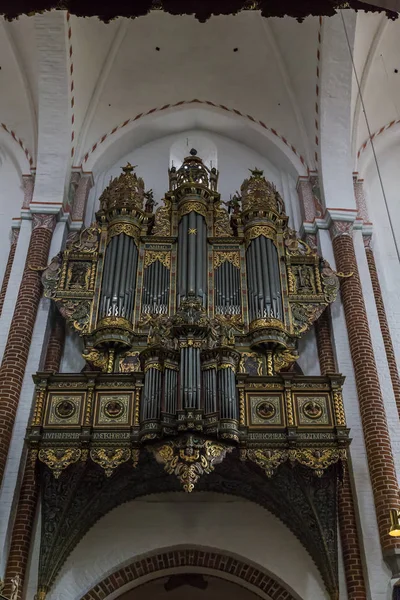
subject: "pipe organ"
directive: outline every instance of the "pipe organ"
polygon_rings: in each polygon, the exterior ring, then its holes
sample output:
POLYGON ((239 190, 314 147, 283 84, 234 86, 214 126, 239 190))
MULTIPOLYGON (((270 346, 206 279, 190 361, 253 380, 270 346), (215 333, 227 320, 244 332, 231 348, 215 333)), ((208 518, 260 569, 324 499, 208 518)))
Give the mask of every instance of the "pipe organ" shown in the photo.
MULTIPOLYGON (((48 589, 68 550, 69 531, 83 531, 85 520, 98 518, 113 505, 113 492, 103 479, 109 477, 121 494, 152 493, 162 474, 175 476, 189 493, 204 475, 219 471, 210 484, 213 491, 230 471, 224 489, 231 489, 230 473, 241 473, 246 490, 262 489, 253 469, 258 468, 265 478, 261 504, 270 497, 280 506, 278 514, 301 539, 314 540, 309 549, 331 590, 337 585, 336 541, 336 483, 349 441, 342 400, 342 378, 338 373, 316 378, 298 374, 294 368, 298 357, 297 342, 338 293, 338 277, 324 260, 289 228, 282 197, 259 169, 252 169, 239 191, 225 203, 218 192, 218 171, 208 168, 193 149, 180 167, 169 168, 169 188, 154 212, 153 195, 129 163, 102 193, 95 222, 75 236, 43 272, 44 294, 55 302, 62 316, 83 339, 86 366, 82 373, 37 373, 35 409, 28 430, 28 442, 39 464, 44 497, 40 587, 48 589), (92 507, 90 489, 85 490, 86 477, 95 483, 97 513, 88 508, 82 520, 82 506, 92 507), (299 507, 284 499, 289 488, 299 507), (47 534, 46 521, 60 519, 56 527, 52 525, 47 534), (321 490, 309 474, 322 478, 321 490), (66 489, 62 502, 57 489, 66 489), (129 474, 139 468, 139 477, 129 474)), ((173 483, 162 483, 162 490, 175 489, 173 483)))
POLYGON ((207 168, 194 149, 179 169, 169 168, 169 187, 164 200, 154 213, 152 194, 145 191, 144 183, 129 163, 102 193, 96 222, 51 263, 44 275, 45 293, 55 299, 63 315, 85 339, 85 358, 92 369, 107 373, 143 371, 144 379, 141 401, 139 440, 152 440, 199 420, 204 431, 216 431, 222 438, 240 441, 238 375, 251 372, 247 357, 253 355, 258 372, 271 376, 290 369, 297 357, 296 342, 334 297, 337 290, 337 278, 328 265, 289 229, 282 199, 274 186, 264 178, 262 171, 254 169, 242 184, 240 193, 224 204, 218 192, 218 171, 207 168))

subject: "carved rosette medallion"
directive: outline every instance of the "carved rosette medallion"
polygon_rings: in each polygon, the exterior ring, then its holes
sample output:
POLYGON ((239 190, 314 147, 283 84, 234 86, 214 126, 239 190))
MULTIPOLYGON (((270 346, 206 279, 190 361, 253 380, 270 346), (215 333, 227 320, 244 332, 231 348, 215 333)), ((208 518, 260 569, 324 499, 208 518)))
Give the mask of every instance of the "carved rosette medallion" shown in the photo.
POLYGON ((223 461, 227 453, 232 451, 233 447, 221 443, 191 435, 176 440, 172 440, 160 445, 150 448, 158 462, 164 465, 165 471, 169 474, 174 474, 181 482, 184 490, 189 493, 192 492, 197 482, 202 475, 211 473, 214 469, 215 465, 223 461))

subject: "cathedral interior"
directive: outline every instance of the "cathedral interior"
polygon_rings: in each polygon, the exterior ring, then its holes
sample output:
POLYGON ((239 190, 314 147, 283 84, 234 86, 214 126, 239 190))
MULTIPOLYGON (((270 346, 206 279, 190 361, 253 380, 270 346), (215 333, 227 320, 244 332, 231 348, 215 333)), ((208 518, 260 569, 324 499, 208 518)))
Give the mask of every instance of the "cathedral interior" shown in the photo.
POLYGON ((393 3, 296 3, 238 2, 230 9, 218 0, 200 7, 178 2, 98 5, 5 4, 0 22, 0 569, 0 600, 220 600, 398 600, 400 596, 400 307, 400 204, 397 196, 400 185, 400 21, 393 3))

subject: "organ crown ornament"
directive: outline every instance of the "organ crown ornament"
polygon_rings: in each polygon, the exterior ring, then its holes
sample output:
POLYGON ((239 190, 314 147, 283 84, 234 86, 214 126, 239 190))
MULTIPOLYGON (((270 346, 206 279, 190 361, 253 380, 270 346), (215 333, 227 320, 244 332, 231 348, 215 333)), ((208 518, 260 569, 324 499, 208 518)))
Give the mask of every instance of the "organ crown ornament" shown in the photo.
POLYGON ((100 197, 100 216, 105 217, 110 221, 118 215, 124 214, 128 214, 132 211, 136 210, 143 211, 144 196, 145 192, 143 179, 137 176, 133 169, 136 168, 129 163, 122 169, 123 173, 117 178, 111 180, 109 185, 104 191, 100 197))

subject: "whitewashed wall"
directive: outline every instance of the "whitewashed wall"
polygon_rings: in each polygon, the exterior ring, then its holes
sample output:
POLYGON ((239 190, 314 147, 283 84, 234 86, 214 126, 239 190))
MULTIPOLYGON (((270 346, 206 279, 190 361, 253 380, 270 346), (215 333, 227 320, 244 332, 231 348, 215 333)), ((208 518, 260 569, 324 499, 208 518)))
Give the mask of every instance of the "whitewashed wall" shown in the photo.
POLYGON ((182 492, 146 497, 120 506, 104 517, 90 530, 68 558, 49 596, 48 600, 77 600, 94 585, 116 569, 140 556, 161 549, 168 549, 179 546, 194 547, 203 547, 233 554, 254 563, 282 581, 297 593, 302 600, 328 600, 329 596, 325 589, 320 575, 310 556, 294 535, 276 518, 258 505, 226 495, 195 493, 189 495, 182 492))

